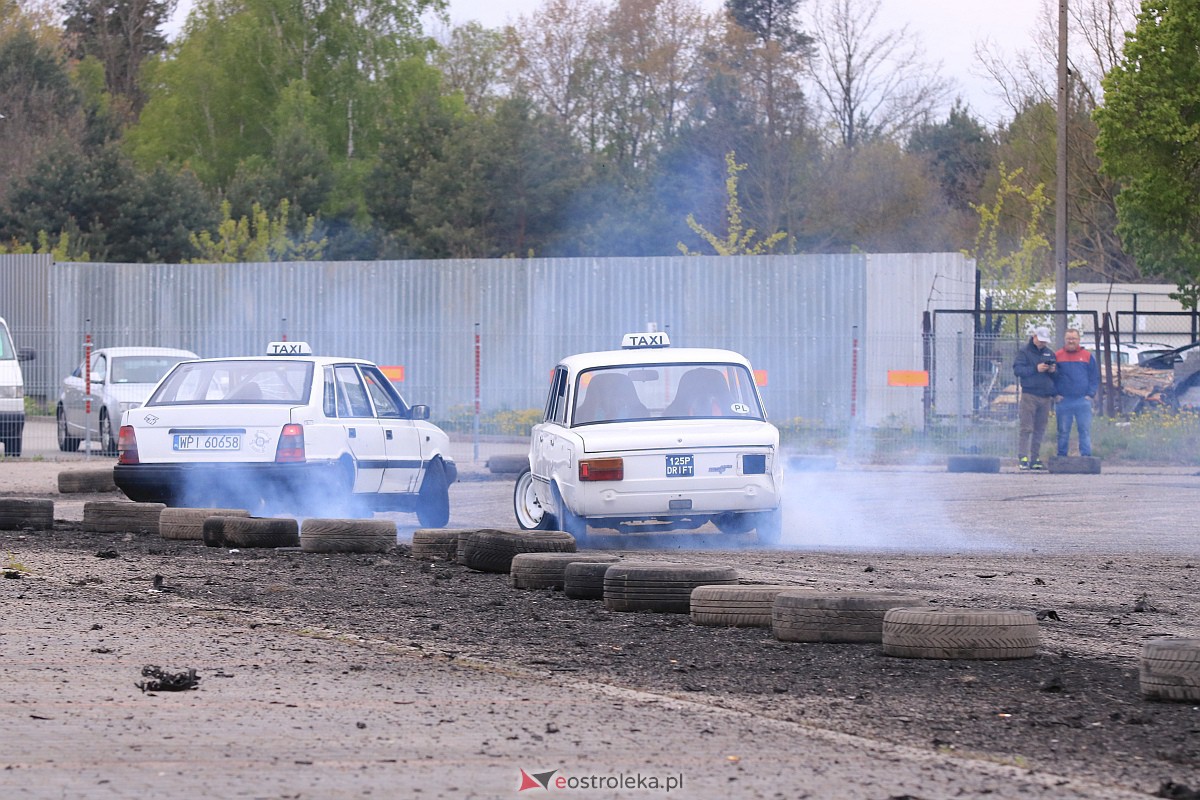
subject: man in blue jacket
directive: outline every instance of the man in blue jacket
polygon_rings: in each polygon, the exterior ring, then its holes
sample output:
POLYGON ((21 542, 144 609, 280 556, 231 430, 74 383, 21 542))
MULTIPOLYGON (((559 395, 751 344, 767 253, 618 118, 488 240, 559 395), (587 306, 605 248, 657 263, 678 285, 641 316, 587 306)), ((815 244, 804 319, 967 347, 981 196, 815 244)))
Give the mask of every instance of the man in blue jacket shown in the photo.
POLYGON ((1046 326, 1039 326, 1033 332, 1030 339, 1018 352, 1014 362, 1013 370, 1019 381, 1021 392, 1018 411, 1019 417, 1018 460, 1020 469, 1044 470, 1044 466, 1040 458, 1040 450, 1056 390, 1054 382, 1055 354, 1049 347, 1050 332, 1046 326))
POLYGON ((1057 430, 1057 456, 1067 456, 1072 422, 1077 427, 1080 456, 1092 456, 1091 434, 1092 402, 1098 391, 1100 376, 1098 363, 1094 355, 1080 346, 1081 336, 1078 329, 1068 329, 1064 335, 1064 347, 1056 352, 1057 368, 1054 376, 1057 398, 1056 410, 1057 430))

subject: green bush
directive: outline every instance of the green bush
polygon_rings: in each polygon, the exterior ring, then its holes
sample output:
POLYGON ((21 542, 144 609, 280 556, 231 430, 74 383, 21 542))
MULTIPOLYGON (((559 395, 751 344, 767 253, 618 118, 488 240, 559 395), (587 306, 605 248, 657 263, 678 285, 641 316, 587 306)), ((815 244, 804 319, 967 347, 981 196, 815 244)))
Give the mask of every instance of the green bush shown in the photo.
MULTIPOLYGON (((481 433, 491 435, 528 436, 533 425, 541 421, 542 413, 539 409, 503 410, 484 412, 480 417, 479 426, 481 433)), ((449 432, 470 433, 474 431, 475 419, 473 405, 457 405, 449 408, 445 417, 436 421, 438 426, 449 432)))

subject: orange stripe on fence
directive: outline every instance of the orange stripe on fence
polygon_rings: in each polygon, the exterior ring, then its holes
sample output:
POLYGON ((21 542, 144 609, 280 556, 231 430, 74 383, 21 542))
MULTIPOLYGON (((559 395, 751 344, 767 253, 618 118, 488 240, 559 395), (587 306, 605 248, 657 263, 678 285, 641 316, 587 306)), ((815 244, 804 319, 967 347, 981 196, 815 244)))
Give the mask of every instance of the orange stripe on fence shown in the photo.
POLYGON ((380 366, 380 369, 387 378, 393 382, 403 382, 405 368, 401 365, 399 366, 380 366))
POLYGON ((912 370, 889 370, 887 374, 888 378, 887 382, 889 386, 900 386, 927 387, 929 383, 928 371, 912 370))
POLYGON ((768 375, 767 370, 753 370, 754 380, 757 386, 763 387, 768 385, 768 375))

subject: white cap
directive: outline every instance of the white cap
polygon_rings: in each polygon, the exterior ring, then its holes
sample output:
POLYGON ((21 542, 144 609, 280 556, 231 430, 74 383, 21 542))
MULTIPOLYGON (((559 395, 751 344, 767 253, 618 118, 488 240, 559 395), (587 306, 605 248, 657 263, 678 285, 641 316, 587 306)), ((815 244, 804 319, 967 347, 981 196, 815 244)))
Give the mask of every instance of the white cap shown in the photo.
POLYGON ((1051 338, 1051 334, 1049 328, 1045 326, 1037 326, 1034 331, 1034 335, 1039 341, 1048 342, 1051 338))

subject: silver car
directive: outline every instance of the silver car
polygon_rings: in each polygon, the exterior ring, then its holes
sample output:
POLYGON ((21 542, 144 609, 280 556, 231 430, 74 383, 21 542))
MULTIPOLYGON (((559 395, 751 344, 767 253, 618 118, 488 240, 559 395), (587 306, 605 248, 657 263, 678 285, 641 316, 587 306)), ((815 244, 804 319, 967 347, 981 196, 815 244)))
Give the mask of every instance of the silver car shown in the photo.
POLYGON ((87 368, 83 362, 64 380, 56 412, 58 447, 63 452, 76 452, 83 440, 97 442, 104 453, 116 455, 118 448, 117 433, 124 412, 142 405, 160 379, 178 362, 199 358, 197 354, 186 350, 156 347, 115 347, 94 350, 91 356, 90 395, 85 377, 87 368))

